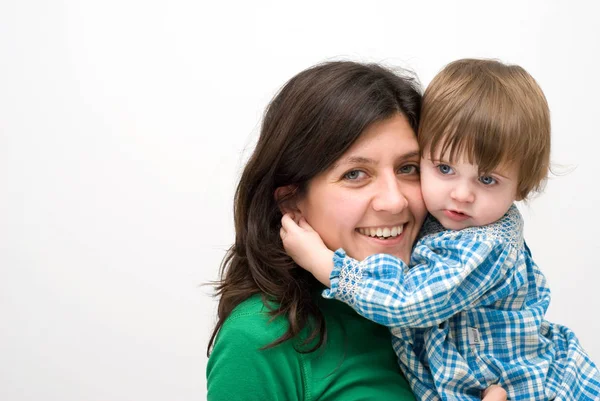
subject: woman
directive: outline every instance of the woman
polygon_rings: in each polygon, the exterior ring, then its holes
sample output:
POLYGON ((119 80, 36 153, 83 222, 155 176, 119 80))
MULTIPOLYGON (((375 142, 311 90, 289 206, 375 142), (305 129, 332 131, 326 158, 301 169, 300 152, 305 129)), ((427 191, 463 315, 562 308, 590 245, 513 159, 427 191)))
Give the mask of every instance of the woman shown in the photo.
POLYGON ((208 400, 354 400, 358 399, 415 400, 398 367, 387 330, 362 318, 342 303, 320 298, 322 286, 294 263, 284 252, 279 235, 282 212, 299 211, 321 236, 330 249, 344 248, 354 258, 361 259, 370 254, 382 252, 395 255, 408 262, 411 250, 426 213, 419 186, 419 151, 416 138, 421 100, 419 87, 412 79, 400 76, 377 65, 366 65, 350 62, 332 62, 306 69, 290 80, 273 100, 266 111, 258 144, 243 173, 236 192, 235 211, 236 240, 223 262, 222 278, 217 287, 220 296, 217 325, 208 347, 212 349, 207 368, 208 400), (394 225, 399 235, 387 240, 369 237, 369 229, 394 225))

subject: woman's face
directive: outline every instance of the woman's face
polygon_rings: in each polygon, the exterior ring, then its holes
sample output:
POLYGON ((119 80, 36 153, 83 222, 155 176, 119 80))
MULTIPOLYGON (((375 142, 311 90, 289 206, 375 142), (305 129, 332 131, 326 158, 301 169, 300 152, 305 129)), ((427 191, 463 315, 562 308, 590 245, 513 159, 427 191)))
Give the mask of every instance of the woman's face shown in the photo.
POLYGON ((421 194, 419 174, 419 149, 415 134, 404 116, 398 114, 388 119, 375 123, 368 127, 350 149, 326 171, 315 177, 308 183, 307 192, 297 203, 297 207, 308 222, 320 235, 328 248, 335 250, 342 247, 352 258, 361 260, 372 254, 385 253, 395 255, 408 263, 413 245, 427 212, 421 194))

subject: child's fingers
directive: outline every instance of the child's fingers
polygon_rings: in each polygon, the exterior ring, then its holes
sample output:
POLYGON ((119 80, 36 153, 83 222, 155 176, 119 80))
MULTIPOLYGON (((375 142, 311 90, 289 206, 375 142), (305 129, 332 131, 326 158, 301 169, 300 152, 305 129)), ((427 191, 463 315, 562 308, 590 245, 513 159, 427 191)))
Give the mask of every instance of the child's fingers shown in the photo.
POLYGON ((303 229, 310 232, 314 232, 314 230, 306 220, 304 217, 300 217, 299 222, 299 226, 303 229))
POLYGON ((282 230, 289 232, 295 229, 296 229, 297 225, 296 223, 291 216, 290 213, 287 213, 283 215, 281 222, 282 226, 282 230))
POLYGON ((283 240, 285 240, 286 235, 287 237, 287 232, 283 227, 283 225, 280 229, 279 235, 280 233, 280 238, 283 240))
POLYGON ((482 398, 483 396, 483 401, 503 401, 507 400, 507 394, 505 390, 501 387, 497 385, 492 385, 486 389, 483 393, 482 398))

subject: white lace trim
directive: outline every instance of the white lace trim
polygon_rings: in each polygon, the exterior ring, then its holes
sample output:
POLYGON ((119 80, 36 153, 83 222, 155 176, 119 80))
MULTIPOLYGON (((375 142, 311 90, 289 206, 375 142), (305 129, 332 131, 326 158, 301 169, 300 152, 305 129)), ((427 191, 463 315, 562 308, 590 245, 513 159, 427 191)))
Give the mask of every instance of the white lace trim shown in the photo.
POLYGON ((336 300, 337 299, 352 306, 356 303, 355 299, 360 289, 360 283, 363 278, 363 267, 361 267, 360 263, 350 258, 348 258, 343 250, 337 250, 334 255, 334 265, 339 268, 339 275, 337 278, 336 300))
POLYGON ((523 228, 524 224, 522 216, 515 205, 513 204, 505 215, 499 220, 489 225, 478 227, 471 227, 461 230, 456 231, 452 230, 447 230, 434 218, 430 215, 426 220, 420 233, 420 238, 435 234, 441 233, 444 239, 449 239, 453 240, 463 236, 476 237, 484 236, 483 237, 496 239, 514 246, 520 249, 523 245, 523 228))

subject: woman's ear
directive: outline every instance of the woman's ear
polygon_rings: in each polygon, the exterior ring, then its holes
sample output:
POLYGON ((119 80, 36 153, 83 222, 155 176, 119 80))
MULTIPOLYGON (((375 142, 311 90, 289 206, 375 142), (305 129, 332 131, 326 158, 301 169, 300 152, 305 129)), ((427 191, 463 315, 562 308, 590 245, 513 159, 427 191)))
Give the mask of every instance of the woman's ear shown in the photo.
POLYGON ((282 214, 299 211, 297 203, 297 191, 298 187, 295 185, 286 185, 288 186, 279 187, 275 190, 274 195, 275 200, 282 214))

